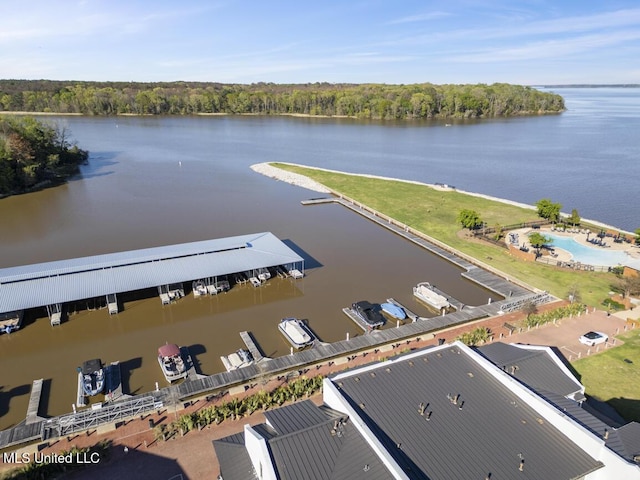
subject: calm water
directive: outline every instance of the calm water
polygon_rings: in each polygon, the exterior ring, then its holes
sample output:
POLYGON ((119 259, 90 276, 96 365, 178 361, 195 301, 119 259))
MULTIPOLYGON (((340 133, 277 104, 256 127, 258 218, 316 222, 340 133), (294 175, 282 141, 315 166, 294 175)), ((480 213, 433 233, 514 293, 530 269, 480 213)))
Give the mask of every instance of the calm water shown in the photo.
POLYGON ((632 230, 640 225, 634 202, 640 171, 638 166, 639 90, 561 90, 570 111, 557 116, 455 123, 450 128, 439 122, 381 123, 344 120, 254 117, 118 118, 64 117, 56 120, 67 126, 81 147, 91 151, 91 158, 81 177, 60 188, 0 200, 0 267, 265 231, 293 243, 307 257, 307 278, 297 282, 273 280, 264 288, 241 287, 219 297, 199 299, 188 298, 164 308, 157 297, 126 302, 124 311, 110 319, 105 310, 75 313, 59 328, 51 328, 42 312, 31 312, 22 331, 0 337, 0 429, 24 418, 32 379, 45 378, 44 414, 67 413, 75 399, 75 367, 90 357, 122 362, 125 390, 135 394, 153 389, 156 381, 165 384, 155 358, 157 347, 168 341, 191 347, 202 373, 210 374, 223 370, 219 357, 243 346, 238 331, 251 330, 267 356, 285 355, 290 350, 275 328, 283 316, 305 317, 320 339, 331 342, 359 332, 340 310, 356 300, 383 301, 391 295, 422 315, 429 314, 412 299, 411 286, 427 280, 470 305, 484 303, 491 294, 462 279, 458 270, 338 206, 302 207, 299 202, 316 194, 263 177, 248 169, 251 164, 266 161, 286 161, 349 171, 452 184, 461 189, 532 203, 546 196, 581 215, 632 230))

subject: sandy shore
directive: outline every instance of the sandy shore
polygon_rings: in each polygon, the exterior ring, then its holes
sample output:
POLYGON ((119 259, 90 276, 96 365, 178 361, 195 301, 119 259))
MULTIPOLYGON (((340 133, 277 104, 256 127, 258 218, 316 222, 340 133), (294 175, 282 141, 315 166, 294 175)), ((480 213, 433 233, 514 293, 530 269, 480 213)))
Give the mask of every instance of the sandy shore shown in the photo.
MULTIPOLYGON (((389 177, 365 174, 357 174, 335 170, 292 163, 280 162, 284 164, 345 175, 401 182, 411 184, 427 186, 436 189, 446 191, 456 191, 463 194, 498 202, 531 210, 538 210, 535 206, 483 194, 460 190, 450 186, 439 184, 431 184, 423 182, 407 180, 389 177)), ((268 163, 261 163, 250 167, 257 172, 262 173, 270 177, 310 189, 316 191, 328 192, 327 188, 320 186, 325 190, 317 190, 304 185, 307 181, 316 185, 321 185, 316 182, 302 175, 290 173, 272 166, 268 163), (289 177, 294 181, 288 181, 289 177)), ((584 222, 606 229, 617 231, 634 236, 635 234, 601 222, 583 218, 584 222)))
POLYGON ((330 193, 330 190, 319 183, 305 176, 279 169, 267 163, 259 163, 251 166, 251 169, 266 176, 294 185, 317 192, 324 193, 330 193))

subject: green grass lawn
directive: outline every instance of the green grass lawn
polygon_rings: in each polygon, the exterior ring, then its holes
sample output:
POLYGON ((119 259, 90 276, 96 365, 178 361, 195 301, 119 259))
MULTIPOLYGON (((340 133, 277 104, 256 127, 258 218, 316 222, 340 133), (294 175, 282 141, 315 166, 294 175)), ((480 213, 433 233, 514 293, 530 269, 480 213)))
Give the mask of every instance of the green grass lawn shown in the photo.
POLYGON ((572 285, 577 285, 583 302, 592 306, 600 306, 617 280, 613 274, 568 270, 515 259, 506 250, 484 242, 473 242, 459 235, 461 227, 457 220, 458 213, 464 209, 475 210, 489 226, 514 224, 539 219, 535 210, 477 197, 454 191, 443 191, 425 186, 390 180, 378 179, 337 173, 289 165, 274 163, 273 166, 305 175, 339 192, 427 234, 528 284, 547 291, 560 298, 566 298, 572 285))
MULTIPOLYGON (((536 211, 529 209, 464 194, 454 191, 442 191, 422 185, 336 173, 282 164, 272 164, 280 168, 305 175, 344 195, 348 196, 420 231, 535 287, 545 290, 560 298, 566 298, 571 287, 576 284, 584 304, 601 307, 602 301, 609 297, 609 292, 617 280, 614 274, 568 270, 516 259, 509 255, 507 250, 484 242, 471 241, 460 233, 461 227, 457 221, 458 213, 464 209, 475 210, 489 226, 514 224, 538 219, 536 211)), ((588 394, 609 403, 626 419, 640 421, 640 384, 637 380, 640 366, 640 329, 624 337, 625 344, 574 363, 588 394)))
POLYGON ((587 394, 600 400, 605 401, 615 408, 626 420, 640 422, 640 365, 640 328, 618 337, 626 343, 572 363, 573 368, 577 371, 580 376, 581 383, 585 386, 587 394))

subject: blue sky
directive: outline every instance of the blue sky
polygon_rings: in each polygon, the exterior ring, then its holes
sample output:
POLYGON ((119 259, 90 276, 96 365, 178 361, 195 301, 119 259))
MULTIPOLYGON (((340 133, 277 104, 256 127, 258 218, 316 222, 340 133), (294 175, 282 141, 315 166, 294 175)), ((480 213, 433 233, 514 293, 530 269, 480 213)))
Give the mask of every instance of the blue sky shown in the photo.
POLYGON ((104 0, 0 0, 0 78, 115 81, 211 81, 229 83, 275 82, 280 83, 333 82, 366 83, 482 83, 505 82, 531 85, 577 83, 640 83, 640 1, 514 0, 439 1, 369 0, 270 1, 196 0, 104 0))

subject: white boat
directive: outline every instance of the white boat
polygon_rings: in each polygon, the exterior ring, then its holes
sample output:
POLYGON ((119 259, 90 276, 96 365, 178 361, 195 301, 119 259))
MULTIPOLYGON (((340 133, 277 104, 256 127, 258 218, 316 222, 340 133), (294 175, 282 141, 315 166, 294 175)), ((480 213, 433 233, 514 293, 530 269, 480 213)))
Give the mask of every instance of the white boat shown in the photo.
POLYGON ((413 292, 414 296, 415 296, 429 305, 439 310, 449 308, 450 304, 447 299, 447 298, 441 295, 434 291, 432 286, 427 282, 422 282, 413 288, 413 292))
POLYGON ((168 382, 172 382, 187 377, 187 369, 179 347, 175 344, 168 344, 161 346, 158 350, 158 362, 165 377, 168 382))
POLYGON ((85 396, 95 396, 102 392, 104 388, 105 378, 105 374, 102 363, 100 359, 94 359, 83 362, 83 366, 79 368, 79 374, 82 378, 82 385, 85 396))
POLYGON ((10 312, 0 314, 0 333, 4 333, 9 334, 17 330, 21 327, 23 316, 23 312, 21 309, 20 311, 10 312))
POLYGON ((223 364, 228 372, 251 365, 254 360, 250 352, 243 349, 241 349, 229 355, 220 357, 223 364))
POLYGON ((299 279, 304 277, 304 274, 297 269, 290 269, 288 272, 288 273, 291 277, 295 279, 299 279))
POLYGON ((203 280, 195 280, 192 285, 192 289, 194 296, 194 297, 206 295, 208 294, 207 286, 203 280))
POLYGON ((296 318, 290 317, 282 319, 278 326, 278 327, 281 332, 293 347, 299 349, 313 344, 315 340, 314 336, 302 321, 296 318))
POLYGON ((258 270, 258 278, 261 282, 265 282, 269 279, 271 278, 271 274, 267 268, 262 268, 258 270))

